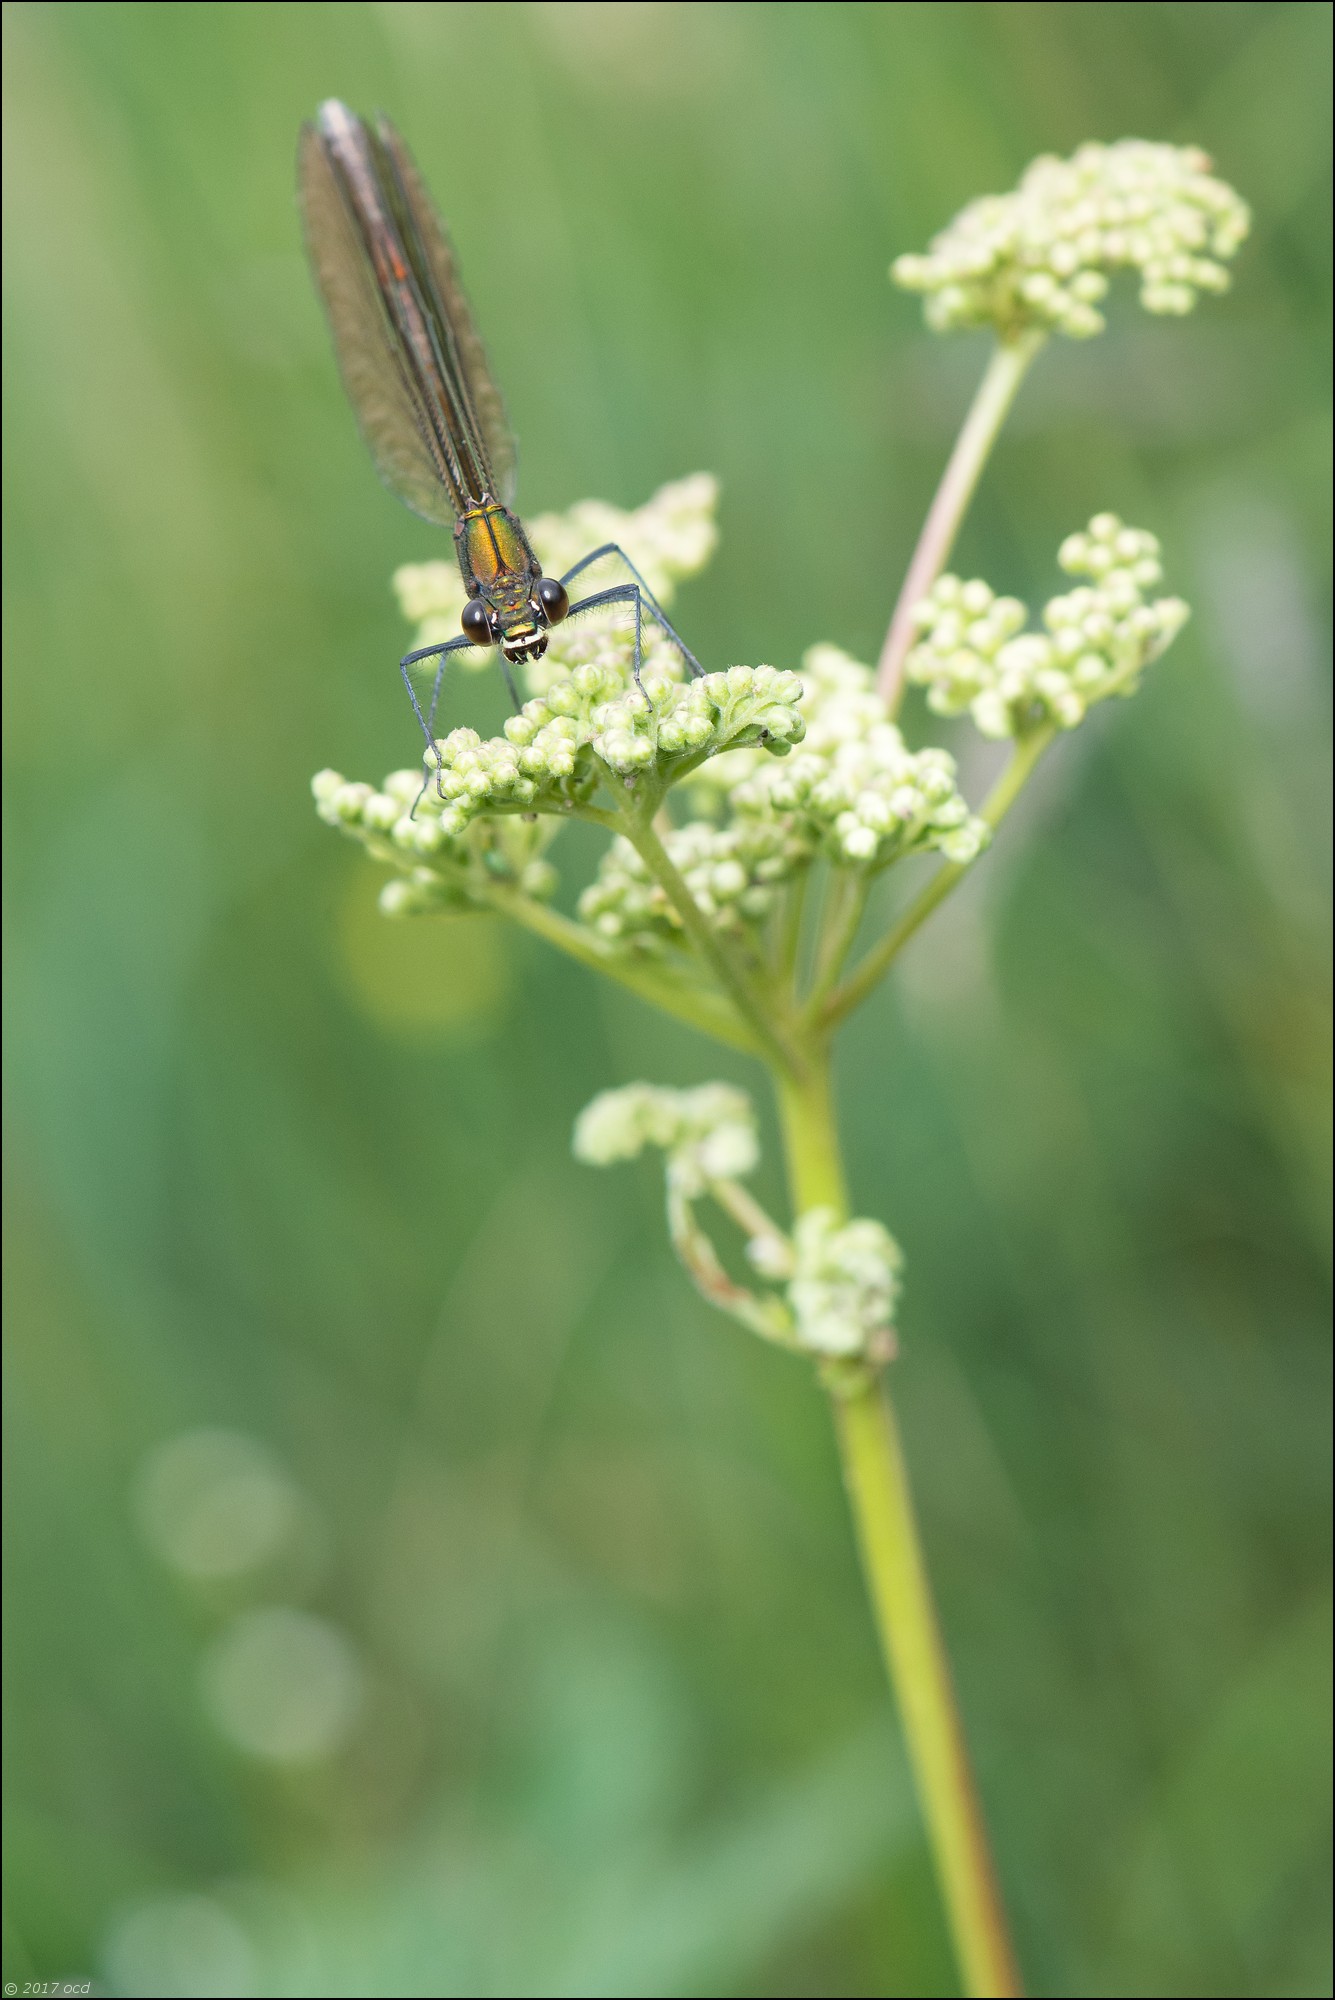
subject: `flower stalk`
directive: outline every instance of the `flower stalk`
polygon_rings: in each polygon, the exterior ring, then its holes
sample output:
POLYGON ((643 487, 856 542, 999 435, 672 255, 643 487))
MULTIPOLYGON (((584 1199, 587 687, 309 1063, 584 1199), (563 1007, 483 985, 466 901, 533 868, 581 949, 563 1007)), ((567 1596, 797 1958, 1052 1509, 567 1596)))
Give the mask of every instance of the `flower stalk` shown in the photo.
POLYGON ((931 1593, 895 1414, 884 1382, 876 1378, 832 1399, 846 1482, 868 1589, 887 1670, 897 1697, 905 1740, 967 1993, 980 1996, 1014 1996, 1022 1989, 931 1593))
POLYGON ((785 1074, 800 1072, 804 1059, 781 1025, 773 1017, 725 939, 712 928, 670 856, 649 815, 639 815, 625 820, 624 832, 668 896, 685 929, 769 1061, 777 1065, 785 1074))
MULTIPOLYGON (((970 1995, 1009 1996, 1022 1991, 932 1597, 893 1407, 879 1371, 826 1371, 845 1482, 884 1663, 894 1691, 953 1938, 970 1995)), ((776 1077, 791 1198, 795 1211, 827 1203, 845 1212, 844 1180, 828 1058, 799 1087, 776 1077)))
POLYGON ((944 569, 990 453, 1030 367, 1048 337, 1044 329, 1030 328, 999 337, 934 497, 905 576, 878 661, 877 682, 891 714, 897 713, 903 695, 905 662, 916 635, 914 612, 944 569))

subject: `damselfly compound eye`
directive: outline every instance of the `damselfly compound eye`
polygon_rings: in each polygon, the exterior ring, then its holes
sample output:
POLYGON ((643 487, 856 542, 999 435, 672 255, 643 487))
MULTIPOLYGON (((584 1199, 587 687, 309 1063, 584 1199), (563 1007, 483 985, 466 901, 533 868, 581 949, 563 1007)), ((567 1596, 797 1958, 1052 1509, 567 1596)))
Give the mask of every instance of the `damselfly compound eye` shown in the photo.
POLYGON ((493 635, 486 605, 481 599, 475 598, 466 603, 461 614, 461 624, 464 634, 477 646, 490 646, 493 642, 493 635))
POLYGON ((540 580, 537 587, 537 597, 549 624, 559 623, 567 616, 569 609, 569 597, 563 584, 556 579, 544 576, 540 580))

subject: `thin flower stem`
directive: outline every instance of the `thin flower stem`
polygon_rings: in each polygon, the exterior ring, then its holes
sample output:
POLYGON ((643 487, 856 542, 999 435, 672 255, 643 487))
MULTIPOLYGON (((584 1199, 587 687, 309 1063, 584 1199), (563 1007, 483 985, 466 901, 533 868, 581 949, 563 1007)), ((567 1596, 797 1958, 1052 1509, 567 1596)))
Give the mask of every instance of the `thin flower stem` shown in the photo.
POLYGON ((726 943, 712 927, 648 819, 626 816, 618 828, 630 840, 670 899, 694 944, 729 996, 768 1060, 792 1075, 802 1072, 802 1056, 784 1035, 726 943))
MULTIPOLYGON (((943 864, 884 936, 866 954, 849 978, 827 997, 820 1014, 820 1026, 826 1033, 862 1003, 887 972, 898 954, 923 923, 974 866, 975 861, 943 864)), ((1012 755, 981 809, 981 816, 995 830, 1029 778, 1037 762, 1057 733, 1055 725, 1044 724, 1016 741, 1012 755)))
POLYGON ((606 946, 570 918, 498 882, 485 892, 493 907, 590 969, 601 972, 639 996, 710 1037, 749 1054, 758 1054, 757 1041, 728 998, 706 987, 690 984, 606 946))
POLYGON ((785 1234, 743 1185, 736 1181, 726 1179, 710 1183, 710 1192, 714 1199, 749 1238, 760 1238, 782 1243, 785 1234))
POLYGON ((693 1283, 707 1301, 765 1339, 787 1347, 794 1345, 793 1329, 786 1308, 774 1294, 759 1296, 737 1283, 726 1272, 713 1245, 695 1217, 692 1205, 668 1174, 667 1213, 669 1232, 675 1251, 693 1283))
POLYGON ((777 945, 777 970, 780 978, 791 990, 796 979, 807 893, 811 877, 811 867, 809 863, 803 867, 789 886, 780 914, 777 945))
POLYGON ((1047 337, 1043 330, 1030 329, 1009 339, 999 339, 974 398, 930 508, 901 589, 878 664, 878 687, 894 715, 903 693, 904 664, 914 639, 913 612, 945 567, 961 523, 995 440, 1031 363, 1047 337))
POLYGON ((855 941, 866 906, 871 879, 865 870, 839 869, 834 873, 834 890, 825 913, 814 983, 805 1010, 808 1018, 819 1018, 821 1005, 836 983, 855 941))
MULTIPOLYGON (((972 1996, 1014 1996, 1021 1991, 921 1549, 906 1470, 890 1403, 879 1377, 871 1376, 832 1396, 838 1440, 871 1603, 906 1742, 966 1992, 972 1996)), ((811 1063, 807 1081, 799 1086, 783 1076, 776 1077, 794 1213, 818 1206, 832 1207, 841 1219, 848 1213, 827 1060, 811 1063)))

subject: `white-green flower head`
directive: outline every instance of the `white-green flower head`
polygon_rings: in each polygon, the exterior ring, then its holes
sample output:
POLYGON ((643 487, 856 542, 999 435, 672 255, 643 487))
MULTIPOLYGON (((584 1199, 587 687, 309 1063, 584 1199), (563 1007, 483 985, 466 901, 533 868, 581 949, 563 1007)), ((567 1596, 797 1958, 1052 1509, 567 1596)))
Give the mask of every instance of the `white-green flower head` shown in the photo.
POLYGON ((739 744, 759 744, 773 756, 783 756, 806 730, 798 705, 802 689, 798 677, 766 667, 735 667, 685 683, 651 675, 627 687, 618 669, 584 665, 528 703, 506 723, 504 736, 485 740, 466 727, 451 731, 425 759, 440 830, 455 838, 478 816, 511 813, 564 813, 591 797, 601 782, 624 783, 647 773, 666 783, 682 767, 739 744))
POLYGON ((1212 175, 1210 158, 1198 149, 1128 139, 1110 145, 1087 143, 1067 161, 1046 155, 1032 162, 1014 192, 971 202, 932 242, 926 255, 901 256, 891 268, 898 285, 925 295, 925 317, 937 331, 991 325, 1005 338, 1032 327, 1087 338, 1106 324, 1098 307, 1108 288, 1108 272, 1124 266, 1139 271, 1141 304, 1153 314, 1184 314, 1203 292, 1221 292, 1229 283, 1226 265, 1248 235, 1250 210, 1232 188, 1212 175))
MULTIPOLYGON (((595 548, 609 542, 618 544, 635 564, 658 600, 667 606, 677 583, 705 568, 717 544, 718 481, 710 474, 700 473, 664 486, 642 507, 627 512, 595 499, 580 502, 563 514, 540 515, 525 523, 530 540, 546 574, 559 577, 595 548)), ((428 646, 457 637, 466 594, 456 561, 442 559, 398 568, 392 581, 404 615, 416 628, 414 646, 428 646)), ((619 610, 553 629, 544 660, 532 663, 527 679, 531 693, 542 694, 551 681, 584 664, 627 666, 634 619, 619 610)), ((683 676, 680 654, 648 620, 643 633, 647 668, 674 679, 683 676)), ((480 671, 495 663, 493 652, 481 650, 459 655, 464 666, 480 671)), ((614 580, 599 573, 600 584, 614 580)))
MULTIPOLYGON (((722 828, 700 820, 666 832, 663 843, 700 909, 721 931, 736 932, 761 922, 773 908, 778 889, 809 858, 807 848, 780 820, 739 820, 722 828)), ((580 919, 609 941, 653 947, 687 941, 678 911, 630 841, 618 836, 603 857, 596 880, 581 894, 578 907, 580 919)))
POLYGON ((800 1346, 826 1357, 864 1357, 878 1362, 893 1354, 892 1326, 903 1261, 898 1243, 879 1222, 862 1218, 840 1225, 832 1209, 818 1208, 802 1214, 793 1231, 794 1273, 786 1291, 800 1346))
POLYGON ((1162 578, 1157 538, 1147 532, 1125 526, 1115 514, 1096 515, 1084 532, 1069 537, 1059 552, 1060 566, 1090 582, 1046 604, 1042 631, 1026 631, 1027 609, 1018 599, 997 596, 985 582, 943 575, 913 614, 921 637, 907 658, 908 679, 926 687, 929 707, 950 716, 968 710, 980 732, 994 739, 1020 735, 1047 721, 1067 730, 1078 724, 1095 701, 1136 692, 1143 668, 1165 650, 1190 615, 1188 605, 1174 596, 1147 601, 1146 595, 1162 578))
POLYGON ((392 771, 378 788, 348 781, 336 771, 324 770, 311 781, 319 817, 359 842, 372 857, 400 871, 381 891, 380 906, 385 915, 436 914, 488 908, 487 891, 501 880, 540 901, 553 895, 558 877, 541 854, 560 822, 499 819, 480 821, 454 837, 443 831, 440 812, 411 814, 421 790, 421 774, 410 770, 392 771))
POLYGON ((640 1083, 600 1093, 577 1118, 572 1146, 576 1157, 587 1164, 606 1165, 636 1157, 648 1145, 665 1151, 669 1176, 680 1193, 691 1199, 706 1192, 710 1185, 751 1173, 758 1162, 759 1152, 754 1109, 746 1093, 720 1082, 682 1091, 640 1083))
POLYGON ((956 786, 954 761, 942 750, 909 751, 876 687, 873 670, 831 646, 817 646, 804 655, 802 674, 807 731, 800 750, 786 760, 782 773, 754 759, 744 768, 734 756, 726 761, 737 776, 726 801, 738 827, 751 821, 778 822, 803 857, 821 853, 841 865, 877 870, 907 853, 936 849, 955 862, 972 860, 990 838, 987 824, 971 812, 956 786))

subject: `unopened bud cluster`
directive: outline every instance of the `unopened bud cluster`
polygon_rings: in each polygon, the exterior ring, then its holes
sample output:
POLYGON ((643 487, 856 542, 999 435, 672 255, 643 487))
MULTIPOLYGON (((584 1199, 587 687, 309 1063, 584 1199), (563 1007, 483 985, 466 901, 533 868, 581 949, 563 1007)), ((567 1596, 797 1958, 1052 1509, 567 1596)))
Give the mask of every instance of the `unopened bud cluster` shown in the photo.
MULTIPOLYGON (((695 819, 665 835, 665 846, 699 905, 719 929, 734 932, 768 917, 780 889, 820 855, 844 868, 875 872, 908 853, 936 850, 952 861, 970 862, 991 839, 988 824, 971 811, 957 788, 954 760, 939 748, 910 753, 889 715, 871 669, 831 645, 818 645, 803 655, 799 709, 806 731, 799 748, 779 762, 742 746, 727 749, 689 773, 689 786, 711 817, 695 819)), ((676 910, 633 846, 619 838, 605 854, 598 876, 580 900, 579 915, 606 939, 641 944, 681 941, 685 936, 676 910)))
MULTIPOLYGON (((719 828, 706 821, 694 821, 663 835, 664 845, 699 908, 722 931, 736 931, 764 919, 772 909, 779 889, 807 857, 802 843, 778 820, 746 819, 719 828)), ((603 937, 620 942, 680 942, 684 936, 680 915, 633 845, 619 835, 604 855, 595 881, 580 896, 579 917, 603 937)))
MULTIPOLYGON (((508 720, 503 736, 484 740, 473 729, 459 728, 439 740, 425 759, 425 779, 410 771, 393 772, 379 789, 326 769, 312 781, 318 812, 325 821, 360 839, 376 857, 415 872, 381 902, 395 913, 460 905, 482 851, 541 846, 547 837, 478 837, 478 827, 513 815, 565 815, 591 796, 606 776, 626 783, 647 772, 663 781, 693 761, 736 746, 755 746, 775 757, 784 755, 806 730, 798 705, 803 686, 797 676, 767 668, 737 667, 685 683, 658 678, 627 688, 620 668, 585 665, 508 720)), ((520 867, 509 870, 529 893, 550 893, 551 873, 544 862, 535 874, 528 854, 520 867)))
POLYGON ((1014 193, 975 200, 935 239, 926 254, 901 256, 891 270, 901 287, 925 294, 925 318, 937 330, 991 325, 1005 337, 1033 326, 1083 338, 1098 333, 1106 323, 1098 307, 1108 288, 1107 272, 1123 266, 1139 271, 1141 304, 1155 314, 1183 314, 1192 309, 1200 293, 1226 290, 1229 278, 1225 265, 1242 243, 1250 225, 1249 209, 1232 188, 1212 175, 1210 158, 1197 148, 1124 140, 1114 144, 1087 143, 1067 161, 1045 155, 1031 163, 1014 193))
POLYGON ((665 1151, 668 1173, 681 1193, 692 1199, 704 1193, 711 1184, 748 1175, 759 1162, 759 1150, 753 1104, 745 1092, 718 1082, 683 1091, 642 1082, 598 1094, 579 1116, 574 1130, 573 1149, 576 1157, 587 1164, 603 1166, 636 1157, 649 1145, 665 1151))
POLYGON ((786 1294, 798 1340, 805 1350, 823 1356, 887 1360, 894 1352, 893 1315, 900 1288, 903 1256, 893 1236, 875 1219, 860 1218, 841 1225, 831 1209, 817 1208, 800 1215, 792 1232, 793 1272, 786 1294))
POLYGON ((339 772, 326 768, 311 781, 318 817, 361 843, 372 857, 401 871, 383 887, 379 900, 382 913, 393 916, 467 911, 488 908, 487 893, 498 881, 508 882, 535 900, 546 900, 556 888, 556 872, 541 855, 553 832, 553 822, 530 822, 519 819, 491 819, 478 822, 461 835, 446 836, 437 814, 412 814, 422 790, 421 774, 410 769, 391 772, 379 788, 345 779, 339 772))
POLYGON ((473 730, 460 727, 438 742, 427 757, 428 797, 417 815, 435 823, 443 839, 457 836, 478 816, 514 812, 564 813, 592 794, 605 774, 626 782, 648 772, 665 781, 683 764, 738 745, 760 745, 772 755, 783 756, 806 729, 797 705, 802 689, 798 677, 769 668, 736 667, 684 683, 652 677, 628 688, 620 670, 586 665, 525 704, 520 714, 507 720, 502 737, 484 740, 473 730))
POLYGON ((1092 704, 1112 694, 1134 694, 1143 667, 1164 651, 1190 615, 1186 603, 1172 597, 1146 602, 1146 595, 1162 578, 1157 538, 1145 531, 1126 527, 1115 514, 1104 513, 1063 544, 1057 560, 1068 573, 1089 578, 1089 583, 1050 601, 1043 610, 1044 632, 1025 631, 1028 609, 1017 599, 997 596, 985 582, 943 575, 913 614, 922 638, 907 657, 907 677, 927 688, 929 707, 950 716, 968 710, 982 734, 995 738, 1018 736, 1047 721, 1065 729, 1076 727, 1092 704))
MULTIPOLYGON (((704 568, 716 546, 717 479, 702 472, 664 486, 637 510, 621 510, 597 499, 580 502, 564 513, 536 516, 525 524, 530 541, 546 575, 559 577, 596 548, 612 542, 624 550, 660 603, 668 604, 676 584, 704 568)), ((466 595, 457 563, 449 559, 402 566, 392 580, 404 616, 416 627, 415 648, 457 639, 466 595)), ((608 633, 617 658, 624 654, 623 638, 633 631, 633 619, 615 607, 551 629, 546 657, 525 668, 530 693, 542 694, 552 679, 582 664, 603 665, 608 633)), ((644 621, 645 664, 676 679, 683 672, 681 656, 650 619, 644 621)), ((594 565, 571 584, 572 599, 630 579, 623 564, 594 565)), ((494 651, 479 648, 456 656, 468 669, 482 670, 494 663, 494 651)))
POLYGON ((802 704, 809 723, 805 740, 780 774, 756 764, 729 793, 729 809, 739 818, 779 818, 810 855, 821 854, 841 865, 880 869, 909 852, 937 850, 953 861, 971 861, 991 837, 986 823, 971 812, 956 785, 954 760, 941 749, 910 752, 875 686, 872 670, 831 646, 812 647, 803 660, 803 680, 810 691, 802 704))

